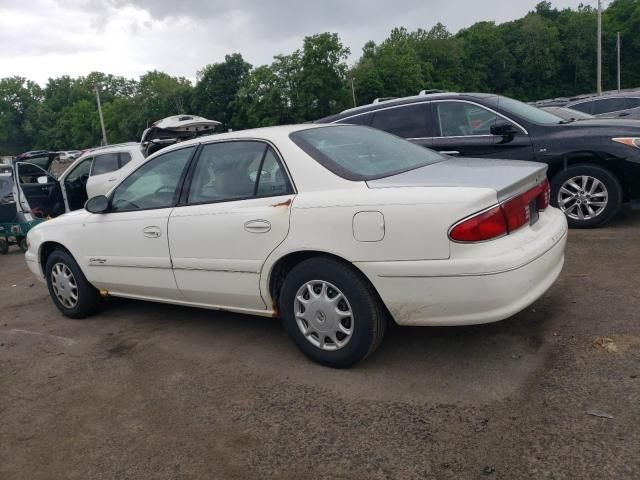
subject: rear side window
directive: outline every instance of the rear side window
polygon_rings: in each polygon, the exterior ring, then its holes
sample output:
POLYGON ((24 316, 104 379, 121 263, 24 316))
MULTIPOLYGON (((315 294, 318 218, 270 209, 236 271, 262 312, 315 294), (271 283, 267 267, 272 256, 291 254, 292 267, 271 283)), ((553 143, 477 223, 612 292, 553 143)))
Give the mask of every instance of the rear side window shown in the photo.
POLYGON ((208 144, 203 147, 193 174, 188 196, 188 204, 209 203, 288 194, 292 192, 288 179, 273 150, 266 143, 255 141, 234 141, 208 144))
POLYGON ((94 161, 92 175, 98 175, 108 173, 119 169, 119 153, 107 153, 106 154, 96 155, 94 161))
POLYGON ((405 138, 420 138, 429 136, 427 125, 427 108, 426 104, 420 104, 416 105, 410 105, 382 110, 376 111, 371 126, 399 136, 405 138))
POLYGON ((125 165, 131 160, 131 156, 130 153, 126 152, 120 152, 119 156, 120 156, 119 160, 120 164, 120 168, 121 168, 125 165))
POLYGON ((443 157, 435 152, 379 130, 358 126, 339 125, 330 127, 323 127, 301 130, 290 134, 291 140, 306 153, 326 168, 338 176, 354 181, 371 180, 392 175, 442 161, 443 157))
POLYGON ((624 110, 628 108, 626 100, 624 97, 619 97, 615 98, 612 98, 594 101, 593 114, 595 115, 624 110))
POLYGON ((337 122, 337 123, 357 125, 362 125, 369 126, 374 115, 371 113, 366 113, 368 114, 363 114, 351 117, 346 118, 337 122))

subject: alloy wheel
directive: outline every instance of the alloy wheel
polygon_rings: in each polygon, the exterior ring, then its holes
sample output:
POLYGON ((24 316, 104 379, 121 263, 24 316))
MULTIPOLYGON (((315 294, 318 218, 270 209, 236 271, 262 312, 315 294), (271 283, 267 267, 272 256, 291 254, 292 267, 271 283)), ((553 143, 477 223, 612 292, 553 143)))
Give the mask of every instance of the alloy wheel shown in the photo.
POLYGON ((602 181, 594 177, 586 175, 581 175, 570 178, 564 182, 559 190, 557 199, 559 208, 571 219, 583 221, 593 219, 602 213, 607 207, 609 196, 608 190, 602 181))

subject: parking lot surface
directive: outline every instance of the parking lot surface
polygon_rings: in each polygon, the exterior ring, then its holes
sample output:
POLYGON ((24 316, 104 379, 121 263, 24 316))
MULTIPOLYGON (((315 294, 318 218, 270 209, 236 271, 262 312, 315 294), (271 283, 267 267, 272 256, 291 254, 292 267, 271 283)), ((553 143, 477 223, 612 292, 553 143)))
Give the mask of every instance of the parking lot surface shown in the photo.
POLYGON ((390 328, 381 348, 369 359, 349 370, 334 370, 311 363, 299 353, 277 320, 140 302, 112 299, 104 312, 83 321, 64 318, 50 300, 45 286, 32 279, 18 249, 0 259, 0 479, 230 479, 239 478, 312 479, 468 479, 481 478, 510 479, 640 479, 640 211, 627 209, 605 229, 570 231, 565 268, 558 282, 539 301, 511 319, 491 325, 448 328, 390 328))

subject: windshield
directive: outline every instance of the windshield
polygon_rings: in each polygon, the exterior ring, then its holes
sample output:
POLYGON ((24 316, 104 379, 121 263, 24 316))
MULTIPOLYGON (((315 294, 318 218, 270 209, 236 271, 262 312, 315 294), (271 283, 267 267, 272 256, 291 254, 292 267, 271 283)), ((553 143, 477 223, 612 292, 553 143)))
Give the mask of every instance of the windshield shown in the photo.
POLYGON ((564 122, 564 120, 558 116, 522 102, 507 97, 499 96, 497 99, 497 106, 507 113, 515 115, 529 122, 539 124, 556 124, 564 122))
POLYGON ((291 140, 315 160, 337 175, 350 180, 370 180, 385 177, 442 161, 444 157, 434 151, 418 146, 391 134, 367 127, 340 125, 342 126, 322 127, 298 131, 290 134, 291 140))

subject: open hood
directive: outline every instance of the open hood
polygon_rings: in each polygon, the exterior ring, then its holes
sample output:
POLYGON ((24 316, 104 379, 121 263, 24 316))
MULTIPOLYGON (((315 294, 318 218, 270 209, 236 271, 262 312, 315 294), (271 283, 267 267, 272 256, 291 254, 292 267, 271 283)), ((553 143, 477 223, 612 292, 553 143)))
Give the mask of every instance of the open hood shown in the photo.
POLYGON ((193 115, 175 115, 158 121, 144 131, 140 142, 143 153, 147 156, 162 148, 185 140, 212 133, 215 128, 220 122, 193 115))

